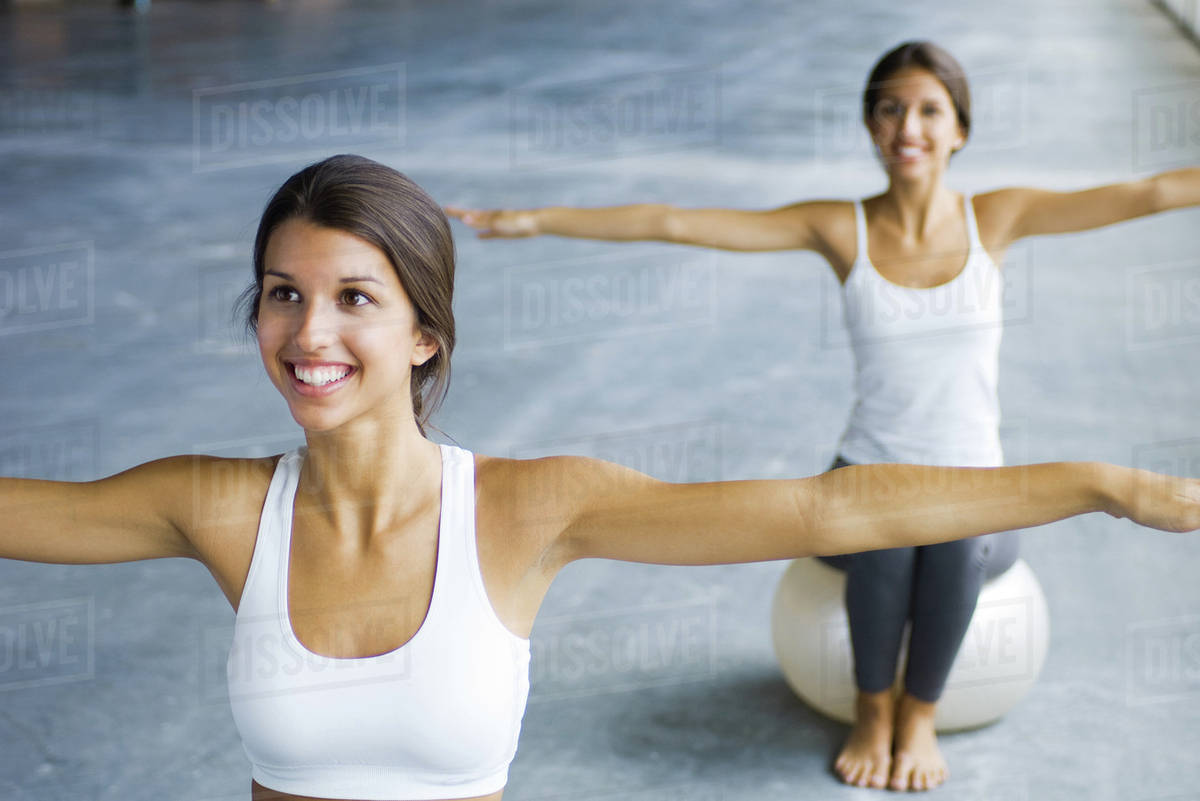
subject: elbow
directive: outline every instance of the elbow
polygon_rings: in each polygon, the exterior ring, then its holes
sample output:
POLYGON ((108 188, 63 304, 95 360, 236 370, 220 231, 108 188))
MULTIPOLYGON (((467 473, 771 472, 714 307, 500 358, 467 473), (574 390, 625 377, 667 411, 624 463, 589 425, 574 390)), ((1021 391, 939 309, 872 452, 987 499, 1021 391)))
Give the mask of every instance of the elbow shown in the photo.
POLYGON ((689 240, 687 235, 686 222, 680 209, 669 205, 658 205, 653 207, 652 216, 654 220, 655 239, 676 244, 687 244, 689 240))
POLYGON ((1145 214, 1156 214, 1174 208, 1168 186, 1169 174, 1161 174, 1146 180, 1143 198, 1143 208, 1145 208, 1145 214))
POLYGON ((831 531, 837 527, 830 525, 831 505, 828 501, 829 488, 822 474, 797 481, 792 493, 792 517, 797 522, 793 530, 800 535, 793 548, 793 558, 834 555, 841 552, 832 540, 831 531))

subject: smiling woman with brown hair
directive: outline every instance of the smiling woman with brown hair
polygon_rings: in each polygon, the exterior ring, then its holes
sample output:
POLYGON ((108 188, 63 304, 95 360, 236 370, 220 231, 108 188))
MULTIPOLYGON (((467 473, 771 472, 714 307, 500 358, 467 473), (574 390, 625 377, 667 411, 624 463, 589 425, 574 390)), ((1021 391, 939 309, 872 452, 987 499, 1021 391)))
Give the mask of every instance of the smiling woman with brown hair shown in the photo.
MULTIPOLYGON (((556 207, 521 210, 446 209, 487 238, 552 235, 621 241, 652 240, 738 251, 812 250, 823 256, 842 286, 845 320, 856 362, 855 401, 832 469, 851 464, 897 462, 988 467, 1004 464, 999 435, 998 358, 1003 321, 1000 265, 1009 246, 1025 237, 1087 230, 1162 211, 1200 204, 1200 168, 1178 170, 1145 179, 1069 193, 1011 187, 966 197, 943 182, 952 156, 966 145, 971 129, 970 95, 964 70, 947 51, 930 42, 907 42, 886 53, 871 70, 862 98, 863 119, 888 179, 886 192, 858 201, 808 201, 764 211, 680 208, 656 203, 592 209, 556 207)), ((936 705, 973 613, 983 581, 1006 570, 1018 556, 1015 532, 938 545, 862 553, 826 560, 847 573, 846 598, 858 689, 856 723, 834 766, 842 780, 860 786, 929 790, 949 775, 933 730, 936 705), (904 694, 894 703, 891 691, 905 624, 912 621, 904 694)))
POLYGON ((257 235, 250 313, 265 370, 305 433, 306 446, 272 458, 235 460, 186 455, 150 462, 102 480, 80 483, 0 478, 0 558, 76 565, 186 556, 204 563, 238 614, 227 668, 233 715, 252 765, 253 799, 390 801, 502 797, 528 694, 529 629, 551 582, 564 565, 584 557, 688 565, 757 561, 933 543, 1101 511, 1177 532, 1200 527, 1200 482, 1097 463, 1062 463, 980 470, 886 464, 861 466, 798 480, 669 484, 603 461, 562 456, 523 461, 483 456, 428 440, 421 430, 434 408, 455 340, 451 305, 454 265, 448 222, 427 194, 400 173, 359 156, 336 156, 294 174, 269 202, 257 235), (219 495, 207 477, 234 468, 245 479, 219 495), (1013 486, 1022 486, 1022 504, 1012 504, 1013 486))

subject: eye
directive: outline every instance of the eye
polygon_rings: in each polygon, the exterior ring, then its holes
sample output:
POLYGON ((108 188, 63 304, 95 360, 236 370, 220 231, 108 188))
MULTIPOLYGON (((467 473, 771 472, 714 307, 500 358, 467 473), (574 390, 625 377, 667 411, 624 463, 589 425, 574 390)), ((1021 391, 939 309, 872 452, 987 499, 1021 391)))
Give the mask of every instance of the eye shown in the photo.
POLYGON ((374 302, 373 298, 358 289, 345 289, 341 296, 342 302, 350 306, 363 306, 374 302))
POLYGON ((942 114, 942 108, 936 104, 931 103, 923 105, 922 112, 925 116, 936 116, 942 114))
POLYGON ((299 293, 292 287, 285 284, 279 284, 269 289, 266 294, 269 299, 280 302, 296 302, 299 298, 299 293))
POLYGON ((879 103, 876 108, 876 114, 880 117, 886 118, 889 117, 894 117, 902 113, 902 106, 894 101, 888 100, 884 100, 879 103))

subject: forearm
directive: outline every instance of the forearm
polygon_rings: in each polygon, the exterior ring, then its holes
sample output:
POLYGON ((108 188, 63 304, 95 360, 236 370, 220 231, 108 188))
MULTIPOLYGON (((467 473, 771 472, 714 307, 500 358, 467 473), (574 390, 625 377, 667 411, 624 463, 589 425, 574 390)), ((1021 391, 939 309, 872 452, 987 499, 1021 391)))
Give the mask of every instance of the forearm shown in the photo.
POLYGON ((666 223, 669 207, 657 204, 639 204, 600 208, 547 207, 521 212, 530 215, 537 234, 616 241, 661 240, 669 241, 666 223))
POLYGON ((1149 179, 1154 188, 1155 205, 1157 211, 1162 211, 1200 205, 1200 167, 1190 167, 1161 173, 1149 179))
POLYGON ((981 534, 1035 526, 1089 512, 1111 510, 1115 475, 1112 466, 1093 463, 1053 463, 999 468, 953 468, 890 464, 851 466, 813 477, 809 534, 814 555, 828 555, 895 547, 933 544, 981 534))

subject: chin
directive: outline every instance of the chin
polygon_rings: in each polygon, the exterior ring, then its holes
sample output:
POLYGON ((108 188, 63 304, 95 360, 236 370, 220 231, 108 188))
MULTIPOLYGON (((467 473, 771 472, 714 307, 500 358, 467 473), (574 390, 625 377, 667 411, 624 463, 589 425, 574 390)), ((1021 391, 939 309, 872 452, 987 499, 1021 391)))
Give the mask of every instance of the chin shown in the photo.
POLYGON ((914 180, 937 175, 944 171, 945 165, 939 165, 931 160, 924 160, 920 162, 902 164, 894 162, 888 165, 888 173, 895 178, 903 180, 914 180))
POLYGON ((328 412, 318 412, 311 409, 299 410, 291 409, 293 420, 307 433, 324 433, 332 431, 338 428, 346 422, 340 414, 336 415, 328 412))

